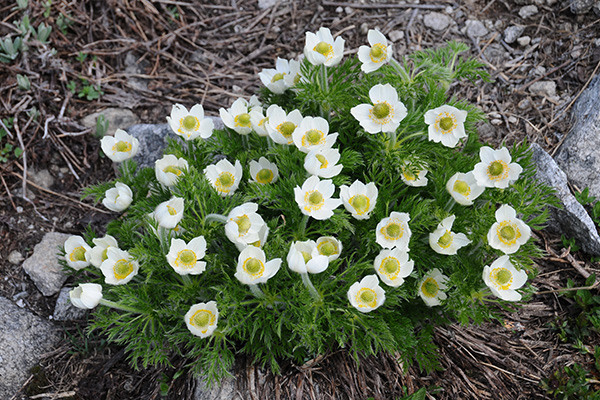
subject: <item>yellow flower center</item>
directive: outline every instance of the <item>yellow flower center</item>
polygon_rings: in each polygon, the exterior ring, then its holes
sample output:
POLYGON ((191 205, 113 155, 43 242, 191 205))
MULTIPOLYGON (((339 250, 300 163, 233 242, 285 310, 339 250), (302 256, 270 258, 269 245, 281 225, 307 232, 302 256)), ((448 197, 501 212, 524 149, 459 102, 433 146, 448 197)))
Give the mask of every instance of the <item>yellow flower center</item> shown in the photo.
POLYGON ((398 223, 393 221, 391 222, 390 222, 385 226, 381 229, 381 232, 387 240, 394 240, 398 239, 403 236, 403 227, 398 223))
POLYGON ((445 249, 449 247, 452 243, 453 239, 452 235, 450 231, 446 231, 438 240, 437 244, 441 247, 445 249))
POLYGON ((171 173, 177 175, 175 176, 179 176, 182 174, 182 170, 172 165, 170 165, 163 169, 163 171, 166 173, 171 173))
POLYGON ((498 224, 497 230, 497 234, 499 239, 503 244, 508 245, 514 245, 521 236, 520 232, 515 223, 511 223, 510 221, 503 221, 498 224))
POLYGON ((191 316, 190 321, 191 325, 201 329, 204 334, 210 325, 214 324, 215 316, 211 311, 207 310, 198 310, 191 316))
POLYGON ((235 180, 232 174, 228 172, 222 172, 218 177, 215 183, 219 191, 223 191, 228 192, 230 187, 234 184, 235 180))
POLYGON ((318 244, 317 248, 320 254, 323 255, 330 257, 339 253, 339 250, 337 246, 333 241, 329 240, 326 240, 318 244))
POLYGON ((494 161, 489 165, 488 170, 489 174, 493 176, 498 176, 502 174, 504 170, 503 162, 499 161, 494 161))
POLYGON ((173 207, 168 205, 166 207, 168 211, 169 214, 173 216, 177 214, 177 210, 173 207))
POLYGON ((234 122, 236 127, 251 127, 251 119, 250 114, 246 113, 243 113, 236 116, 235 115, 234 122))
POLYGON ((466 182, 458 180, 454 183, 453 188, 453 190, 458 193, 466 197, 470 194, 471 190, 469 186, 466 182))
POLYGON ((182 119, 182 125, 187 131, 195 130, 199 124, 199 122, 197 118, 191 115, 189 115, 182 119))
POLYGON ((389 279, 395 279, 400 269, 400 264, 398 260, 396 258, 392 257, 388 257, 383 260, 383 261, 380 268, 380 272, 384 273, 389 279))
POLYGON ((126 141, 117 141, 113 147, 113 151, 122 152, 127 152, 131 151, 132 147, 131 143, 130 143, 126 141))
POLYGON ((295 124, 289 121, 286 121, 278 126, 277 129, 285 138, 289 138, 292 135, 296 128, 295 124))
MULTIPOLYGON (((318 130, 312 129, 307 132, 305 136, 306 141, 311 145, 317 145, 322 143, 323 136, 324 136, 323 132, 318 130)), ((304 146, 307 143, 303 143, 304 146)))
POLYGON ((323 202, 323 197, 321 193, 317 191, 313 191, 308 197, 309 203, 312 205, 317 205, 323 202))
POLYGON ((276 73, 273 77, 271 81, 271 83, 273 83, 279 81, 283 79, 285 74, 283 73, 276 73))
POLYGON ((197 259, 197 257, 194 251, 188 249, 184 249, 178 253, 177 258, 175 262, 177 266, 182 266, 186 268, 191 268, 195 266, 197 259))
POLYGON ((448 131, 452 129, 454 126, 453 119, 450 117, 445 117, 441 119, 439 124, 440 128, 444 131, 448 131))
POLYGON ((116 279, 120 280, 124 279, 128 276, 133 272, 133 264, 129 261, 125 259, 119 259, 114 265, 113 271, 116 279))
POLYGON ((457 125, 456 117, 452 114, 447 112, 443 112, 437 116, 435 125, 440 129, 442 134, 447 134, 452 132, 457 125))
POLYGON ((364 308, 368 307, 371 308, 375 307, 377 304, 377 296, 374 290, 367 288, 361 288, 357 293, 355 297, 357 303, 359 307, 364 308))
POLYGON ((73 261, 85 261, 85 255, 86 251, 84 247, 83 246, 79 246, 74 249, 70 255, 70 260, 73 261))
POLYGON ((325 156, 321 155, 322 154, 317 154, 316 157, 318 161, 319 161, 321 165, 320 164, 320 169, 322 169, 327 168, 328 164, 328 161, 325 156))
POLYGON ((439 285, 437 281, 431 277, 428 277, 423 283, 421 286, 421 290, 423 294, 427 297, 432 298, 436 296, 438 294, 439 290, 439 285))
POLYGON ((247 215, 243 215, 239 217, 235 221, 238 226, 239 237, 240 236, 242 236, 246 235, 249 230, 251 226, 251 222, 248 216, 247 215))
POLYGON ((269 183, 273 180, 274 175, 271 169, 263 168, 257 173, 256 178, 257 182, 264 184, 269 183))
POLYGON ((108 247, 102 252, 101 259, 102 261, 106 261, 104 260, 108 259, 107 253, 108 249, 108 247))
POLYGON ((385 57, 386 59, 387 51, 387 47, 382 44, 378 43, 372 46, 370 52, 370 57, 371 61, 376 63, 381 62, 385 57))
POLYGON ((307 252, 303 251, 301 251, 301 253, 303 257, 305 263, 308 263, 312 258, 311 254, 307 252))
POLYGON ((510 287, 513 281, 513 275, 508 269, 504 268, 494 268, 490 273, 490 277, 493 282, 502 290, 506 290, 510 289, 510 287))
POLYGON ((262 276, 264 272, 264 266, 263 262, 258 259, 254 258, 249 258, 244 261, 243 265, 243 269, 250 275, 254 278, 257 278, 262 276))
POLYGON ((417 176, 412 172, 408 169, 403 169, 403 175, 406 180, 411 181, 416 180, 417 176))
POLYGON ((333 50, 331 45, 325 42, 321 41, 315 46, 313 50, 327 57, 329 57, 329 55, 333 50))
POLYGON ((381 102, 383 103, 377 103, 373 108, 373 114, 376 118, 380 119, 384 119, 385 118, 389 115, 390 111, 390 106, 385 102, 381 102))
POLYGON ((305 203, 307 203, 305 206, 305 210, 311 212, 309 211, 319 210, 324 204, 324 200, 323 196, 320 192, 315 190, 316 191, 311 191, 306 193, 304 199, 305 203))
POLYGON ((355 210, 358 215, 363 215, 369 210, 370 204, 370 200, 367 196, 360 194, 354 196, 349 199, 349 202, 355 210))

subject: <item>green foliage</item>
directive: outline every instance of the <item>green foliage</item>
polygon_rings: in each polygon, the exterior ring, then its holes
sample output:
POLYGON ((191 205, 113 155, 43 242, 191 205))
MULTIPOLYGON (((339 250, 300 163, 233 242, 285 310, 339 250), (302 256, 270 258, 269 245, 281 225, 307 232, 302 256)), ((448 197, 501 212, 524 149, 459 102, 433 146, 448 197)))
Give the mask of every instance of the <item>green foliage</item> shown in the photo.
POLYGON ((31 88, 31 84, 29 78, 25 75, 17 74, 17 82, 19 89, 26 91, 27 91, 31 88))
POLYGON ((14 40, 9 37, 4 38, 6 39, 0 39, 0 50, 1 48, 0 57, 0 61, 5 63, 9 63, 17 58, 18 55, 23 43, 21 37, 16 37, 14 40))
POLYGON ((589 196, 589 188, 586 187, 581 193, 575 192, 575 196, 578 201, 584 206, 588 206, 590 211, 590 215, 595 223, 596 225, 600 225, 600 203, 595 196, 589 196))
POLYGON ((96 122, 96 126, 95 133, 96 137, 101 138, 105 136, 107 131, 109 127, 109 120, 102 114, 97 117, 96 122))
POLYGON ((600 390, 595 390, 593 385, 588 377, 588 371, 582 366, 578 364, 574 364, 570 366, 565 366, 555 371, 550 378, 544 380, 543 385, 548 394, 552 395, 554 399, 563 400, 569 400, 573 399, 584 400, 596 400, 600 398, 600 390))
MULTIPOLYGON (((9 136, 7 131, 0 124, 0 163, 7 163, 10 157, 19 158, 24 151, 19 147, 14 146, 13 144, 9 142, 9 136)), ((13 124, 13 117, 2 119, 3 124, 8 129, 12 128, 13 124)))
MULTIPOLYGON (((91 84, 88 80, 84 78, 80 78, 81 84, 79 85, 73 80, 69 81, 66 86, 68 90, 75 94, 80 98, 84 98, 89 101, 96 100, 105 93, 101 90, 100 85, 95 85, 91 84)), ((85 57, 82 58, 85 59, 85 57)))

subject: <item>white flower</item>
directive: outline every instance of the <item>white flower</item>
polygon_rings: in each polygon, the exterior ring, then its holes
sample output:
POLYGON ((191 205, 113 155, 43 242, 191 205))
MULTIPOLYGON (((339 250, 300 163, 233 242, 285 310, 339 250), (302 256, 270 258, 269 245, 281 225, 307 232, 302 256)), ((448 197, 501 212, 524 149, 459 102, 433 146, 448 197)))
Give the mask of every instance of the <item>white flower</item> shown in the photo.
POLYGON ((432 249, 439 254, 452 255, 457 254, 457 250, 471 243, 471 242, 464 233, 455 233, 451 231, 453 223, 455 220, 455 215, 451 215, 440 222, 435 231, 429 234, 429 243, 432 249))
POLYGON ((478 184, 472 171, 467 173, 457 173, 449 179, 446 185, 447 190, 457 203, 467 206, 472 205, 474 200, 480 196, 486 188, 478 184))
POLYGON ((329 262, 328 257, 320 254, 315 241, 311 240, 305 241, 296 241, 291 244, 287 257, 288 267, 293 271, 299 273, 320 273, 327 269, 329 262))
POLYGON ((447 285, 448 277, 442 274, 439 269, 436 268, 427 272, 418 285, 419 289, 419 295, 428 307, 436 306, 441 304, 441 300, 445 300, 448 296, 442 291, 448 289, 447 285))
POLYGON ((215 164, 209 165, 204 169, 204 173, 213 188, 223 197, 232 195, 237 189, 242 178, 243 173, 241 164, 238 159, 235 162, 235 166, 231 164, 228 160, 222 159, 215 164))
POLYGON ((306 38, 304 50, 304 54, 310 63, 314 65, 319 65, 323 64, 328 67, 337 65, 341 60, 344 50, 344 45, 345 41, 340 36, 334 40, 329 28, 321 27, 317 33, 306 32, 306 38))
POLYGON ((113 285, 120 285, 128 283, 139 271, 139 266, 137 261, 133 260, 127 251, 113 247, 109 247, 107 251, 107 259, 101 263, 100 269, 105 277, 105 283, 113 285))
POLYGON ((300 71, 301 69, 301 63, 296 60, 289 60, 289 66, 290 72, 284 76, 285 85, 289 88, 295 87, 302 78, 300 71))
POLYGON ((468 112, 448 105, 443 105, 439 107, 428 111, 424 115, 424 122, 429 125, 428 130, 428 139, 437 143, 441 142, 444 146, 454 148, 458 143, 460 139, 467 136, 465 132, 464 125, 468 112))
POLYGON ((330 236, 324 236, 317 239, 316 244, 318 253, 327 257, 329 262, 338 259, 340 255, 343 248, 342 243, 334 237, 330 236))
POLYGON ((90 251, 86 252, 86 259, 93 265, 98 268, 100 267, 102 263, 107 257, 107 248, 112 247, 118 248, 118 244, 116 240, 113 236, 107 234, 102 238, 97 238, 91 239, 95 245, 90 251))
POLYGON ((220 108, 219 113, 224 125, 242 135, 249 134, 252 130, 251 118, 248 107, 248 102, 242 98, 237 98, 229 109, 220 108))
POLYGON ((381 220, 376 227, 376 242, 384 248, 390 249, 396 247, 400 250, 408 252, 409 250, 409 242, 411 235, 411 231, 409 227, 408 222, 410 218, 408 213, 391 212, 390 216, 381 220))
POLYGON ((512 254, 516 252, 520 246, 526 243, 529 239, 531 235, 531 228, 521 220, 516 217, 516 211, 510 206, 505 204, 498 208, 495 214, 497 222, 493 224, 488 233, 487 237, 489 245, 493 248, 501 251, 506 254, 512 254))
POLYGON ((370 46, 360 46, 358 50, 358 57, 362 64, 360 69, 366 73, 373 72, 389 61, 392 58, 393 48, 392 44, 388 44, 386 37, 378 30, 369 29, 368 34, 368 41, 370 46))
POLYGON ((380 279, 386 284, 392 287, 400 287, 404 282, 404 278, 408 276, 412 273, 414 266, 414 261, 410 260, 407 252, 395 248, 393 249, 382 249, 374 261, 374 267, 380 279))
POLYGON ((402 165, 402 171, 401 178, 404 183, 410 186, 417 187, 422 187, 427 185, 428 181, 426 175, 428 172, 428 170, 424 168, 420 169, 416 169, 416 167, 410 163, 407 162, 402 165))
POLYGON ((255 107, 250 110, 249 114, 251 119, 251 125, 252 129, 258 135, 263 137, 268 136, 268 132, 266 126, 267 119, 263 112, 263 107, 255 107))
POLYGON ((89 255, 88 254, 91 250, 90 246, 86 242, 81 236, 71 236, 64 242, 65 258, 68 266, 76 270, 79 270, 86 267, 90 264, 88 260, 89 255))
POLYGON ((273 141, 279 144, 288 145, 293 143, 293 133, 302 122, 303 118, 299 110, 294 110, 288 114, 286 114, 285 110, 276 104, 272 104, 267 110, 266 114, 267 120, 265 124, 266 130, 273 141))
POLYGON ((148 217, 158 225, 155 229, 154 223, 150 222, 149 227, 156 236, 160 239, 167 237, 174 236, 181 236, 186 231, 178 224, 173 228, 166 228, 158 224, 158 220, 156 219, 155 212, 148 213, 148 217))
POLYGON ((523 270, 517 270, 510 261, 509 256, 505 255, 500 257, 489 266, 484 266, 483 275, 483 279, 485 283, 490 289, 495 296, 507 301, 517 301, 521 300, 521 294, 516 291, 526 283, 527 279, 527 273, 523 270))
POLYGON ((358 120, 360 124, 366 132, 373 134, 380 132, 395 132, 400 123, 407 115, 407 110, 403 103, 398 100, 398 95, 395 89, 389 84, 376 84, 369 91, 369 98, 373 104, 361 104, 354 107, 350 110, 351 114, 358 120))
POLYGON ((476 164, 473 171, 473 174, 478 184, 485 187, 507 188, 509 184, 517 180, 523 169, 518 163, 511 163, 511 156, 507 148, 503 147, 497 151, 489 147, 485 146, 480 149, 480 156, 481 162, 476 164))
POLYGON ((193 335, 204 338, 212 335, 217 326, 219 312, 218 314, 217 303, 214 301, 208 301, 210 302, 194 304, 185 315, 184 319, 187 327, 193 335))
POLYGON ((354 218, 361 220, 370 218, 370 213, 375 207, 378 195, 378 190, 373 182, 365 184, 357 180, 350 186, 344 185, 340 186, 340 197, 346 210, 350 212, 354 218))
POLYGON ((319 117, 305 117, 292 135, 293 141, 297 148, 304 153, 308 153, 312 150, 318 148, 331 148, 339 135, 336 133, 328 134, 329 130, 329 125, 326 119, 319 117))
POLYGON ((167 187, 174 186, 178 180, 180 176, 184 174, 188 169, 188 162, 183 158, 177 158, 175 155, 169 154, 164 156, 155 162, 155 175, 158 181, 163 185, 167 187))
POLYGON ((280 268, 282 260, 279 258, 266 262, 266 257, 263 250, 254 246, 248 246, 238 255, 238 262, 236 272, 234 275, 242 284, 250 285, 254 285, 265 282, 276 274, 280 268))
POLYGON ((172 238, 169 252, 166 256, 169 265, 180 275, 198 275, 205 271, 206 267, 206 262, 200 261, 205 255, 207 245, 204 236, 200 236, 194 238, 188 243, 181 239, 172 238))
POLYGON ((237 248, 240 252, 245 248, 250 245, 253 246, 260 248, 265 244, 268 237, 269 231, 269 229, 266 223, 261 226, 261 227, 258 233, 258 235, 259 239, 257 241, 250 243, 245 243, 241 241, 238 241, 234 242, 237 248))
POLYGON ((100 284, 92 283, 85 283, 79 284, 77 288, 72 289, 69 293, 70 300, 73 306, 83 309, 92 309, 96 307, 99 303, 103 297, 102 292, 102 287, 100 284))
POLYGON ((343 165, 337 164, 340 159, 340 154, 338 149, 328 148, 318 148, 310 151, 306 156, 304 162, 304 168, 309 174, 325 178, 331 178, 338 175, 343 168, 343 165))
POLYGON ((277 181, 279 174, 276 164, 270 162, 264 157, 260 157, 258 161, 251 160, 249 165, 250 173, 252 180, 260 184, 265 184, 274 183, 277 181))
POLYGON ((202 105, 197 104, 192 107, 189 112, 186 107, 180 104, 175 104, 172 108, 170 117, 167 115, 167 121, 170 127, 176 135, 180 136, 188 141, 193 140, 199 137, 206 139, 212 135, 214 127, 214 123, 212 119, 208 118, 204 118, 204 110, 202 105))
POLYGON ((303 214, 308 215, 319 220, 325 220, 330 218, 333 214, 333 210, 342 204, 342 200, 330 198, 336 189, 331 180, 325 180, 321 181, 318 177, 313 175, 304 182, 301 188, 297 186, 294 189, 295 199, 303 214))
POLYGON ((225 227, 225 232, 230 241, 234 243, 240 242, 246 245, 259 241, 260 239, 259 233, 265 224, 265 222, 261 216, 257 213, 258 205, 255 203, 248 202, 236 207, 229 213, 225 227))
POLYGON ((102 200, 102 204, 108 209, 115 212, 119 212, 123 211, 128 208, 131 203, 133 199, 133 194, 130 188, 126 185, 120 182, 115 183, 115 187, 110 189, 105 192, 105 198, 102 200))
POLYGON ((282 59, 278 57, 276 63, 275 69, 264 69, 258 74, 260 79, 265 86, 272 92, 277 94, 281 94, 285 92, 289 86, 287 85, 287 81, 285 80, 285 76, 290 74, 290 63, 287 59, 282 59))
POLYGON ((262 105, 257 95, 252 95, 249 100, 248 103, 248 109, 251 111, 259 108, 262 109, 262 105))
POLYGON ((385 292, 379 285, 379 280, 376 275, 367 275, 359 282, 355 282, 349 289, 347 293, 351 305, 361 312, 366 313, 374 310, 383 304, 385 300, 385 292))
POLYGON ((121 129, 117 129, 114 136, 104 136, 101 140, 101 147, 104 153, 114 162, 121 162, 134 157, 137 153, 139 148, 139 140, 128 134, 128 133, 121 129))
POLYGON ((154 213, 154 217, 158 223, 159 226, 164 228, 171 229, 175 228, 179 223, 183 217, 184 211, 184 199, 177 197, 173 197, 169 200, 159 204, 155 209, 154 213))

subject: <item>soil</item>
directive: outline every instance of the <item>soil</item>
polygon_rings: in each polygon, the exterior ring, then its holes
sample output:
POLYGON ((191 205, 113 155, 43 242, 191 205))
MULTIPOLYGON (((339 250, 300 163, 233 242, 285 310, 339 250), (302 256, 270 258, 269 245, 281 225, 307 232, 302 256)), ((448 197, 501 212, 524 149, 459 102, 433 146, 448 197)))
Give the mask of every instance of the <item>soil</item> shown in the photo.
MULTIPOLYGON (((129 108, 145 123, 163 123, 173 103, 202 104, 209 115, 218 115, 219 107, 227 107, 237 98, 253 95, 261 85, 257 75, 263 68, 273 68, 275 58, 295 58, 304 46, 304 33, 325 26, 346 39, 346 49, 355 49, 366 42, 366 29, 376 27, 389 37, 394 33, 396 55, 441 45, 448 40, 465 41, 471 48, 471 55, 486 63, 495 82, 463 83, 451 93, 479 106, 491 120, 479 129, 482 139, 493 144, 534 141, 552 154, 570 129, 569 109, 600 67, 600 21, 593 11, 575 16, 565 1, 505 0, 455 2, 447 0, 414 4, 390 2, 279 1, 262 10, 255 1, 217 0, 205 3, 141 0, 29 2, 28 15, 34 26, 43 21, 53 29, 47 44, 30 38, 28 50, 0 68, 0 119, 14 118, 7 134, 0 136, 0 156, 8 155, 0 164, 0 293, 46 319, 52 314, 56 298, 41 295, 18 263, 11 263, 8 256, 16 251, 26 259, 46 232, 56 231, 79 234, 89 227, 101 233, 112 215, 80 194, 86 186, 114 178, 111 161, 101 155, 95 131, 80 124, 83 117, 109 107, 129 108), (502 31, 517 23, 532 40, 528 45, 504 42, 502 31), (451 17, 450 26, 438 32, 425 26, 422 17, 434 11, 451 17), (463 30, 467 20, 481 21, 491 33, 481 38, 463 30), (556 82, 556 95, 531 93, 536 82, 556 82), (537 4, 537 13, 525 19, 518 14, 523 4, 537 4), (23 91, 17 84, 17 75, 28 76, 32 89, 23 91), (4 151, 6 144, 25 150, 20 157, 4 151), (50 182, 43 180, 45 170, 51 175, 50 182), (102 92, 96 99, 90 86, 102 92)), ((304 366, 288 365, 279 377, 266 372, 259 385, 252 361, 239 357, 237 388, 249 398, 315 398, 316 386, 324 398, 357 399, 390 399, 428 387, 428 398, 461 399, 552 399, 544 385, 559 385, 554 372, 576 362, 588 367, 592 359, 563 339, 557 326, 577 315, 573 300, 556 292, 571 278, 578 286, 584 283, 574 263, 593 273, 600 269, 585 254, 566 251, 560 238, 541 231, 535 235, 549 255, 537 261, 540 276, 533 283, 542 293, 514 313, 506 312, 505 324, 489 323, 474 327, 451 326, 435 329, 441 358, 441 370, 426 374, 414 366, 403 370, 391 354, 363 360, 357 365, 345 349, 336 350, 304 366)), ((103 338, 85 333, 86 321, 64 323, 65 344, 43 360, 16 398, 133 399, 175 398, 190 398, 195 381, 186 374, 174 378, 183 361, 175 360, 174 368, 131 369, 123 351, 103 338)), ((18 32, 11 23, 24 15, 11 1, 0 5, 0 37, 16 37, 18 32)), ((583 342, 584 349, 600 342, 595 332, 583 342)))

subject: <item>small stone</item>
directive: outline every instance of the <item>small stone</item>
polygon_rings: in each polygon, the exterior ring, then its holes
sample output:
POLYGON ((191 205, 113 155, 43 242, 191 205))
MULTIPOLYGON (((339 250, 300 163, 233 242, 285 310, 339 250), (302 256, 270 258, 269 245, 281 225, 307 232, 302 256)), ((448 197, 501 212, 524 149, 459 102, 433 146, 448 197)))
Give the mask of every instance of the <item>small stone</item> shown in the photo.
POLYGON ((500 119, 493 119, 489 122, 493 125, 496 126, 498 126, 502 124, 502 120, 500 119))
POLYGON ((19 214, 23 212, 23 207, 19 206, 16 207, 16 212, 19 214))
POLYGON ((521 18, 526 19, 535 15, 538 13, 538 8, 534 5, 528 5, 521 8, 518 13, 521 18))
POLYGON ((110 108, 91 114, 83 118, 81 124, 92 129, 92 133, 95 134, 98 117, 102 114, 108 122, 108 128, 105 134, 113 136, 117 129, 122 129, 126 130, 129 126, 139 123, 139 119, 130 109, 114 108, 110 108))
POLYGON ((503 35, 506 43, 511 44, 513 43, 520 37, 524 30, 524 26, 522 26, 513 25, 506 28, 503 35))
POLYGON ((399 30, 394 30, 388 33, 389 38, 392 42, 396 42, 401 40, 404 39, 404 32, 399 30))
POLYGON ((488 34, 488 30, 482 22, 477 20, 467 20, 465 23, 465 32, 468 36, 476 38, 478 37, 482 37, 488 34))
POLYGON ((17 265, 21 263, 24 259, 23 255, 18 251, 17 250, 13 250, 8 256, 8 261, 12 264, 17 265))
POLYGON ((517 42, 519 45, 524 47, 530 44, 531 42, 531 38, 528 36, 523 36, 519 38, 518 37, 517 42))
POLYGON ((558 2, 558 0, 546 0, 546 3, 548 6, 552 6, 558 2))
POLYGON ((442 31, 448 28, 452 22, 451 18, 444 14, 435 12, 432 12, 425 15, 423 21, 424 25, 429 28, 435 31, 442 31))
POLYGON ((576 59, 580 57, 582 53, 582 46, 575 46, 571 51, 571 58, 576 59))
POLYGON ((552 81, 539 81, 534 83, 529 87, 529 91, 533 94, 550 98, 556 96, 556 83, 552 81))
POLYGON ((56 301, 54 312, 52 316, 54 320, 61 321, 70 321, 82 319, 85 317, 88 311, 87 310, 78 308, 72 305, 69 294, 71 288, 65 288, 67 287, 61 289, 60 293, 56 301))
POLYGON ((497 112, 490 112, 489 115, 489 117, 493 119, 497 119, 501 118, 501 115, 497 112))
POLYGON ((521 110, 527 110, 531 108, 531 102, 529 98, 525 98, 518 103, 517 107, 521 110))
POLYGON ((258 3, 259 9, 264 9, 269 8, 273 6, 277 3, 277 0, 259 0, 258 3))
POLYGON ((508 122, 512 124, 514 124, 518 122, 518 119, 515 117, 514 116, 510 116, 509 118, 508 116, 508 122))
POLYGON ((571 0, 569 1, 570 5, 570 9, 572 13, 577 14, 584 14, 591 10, 596 0, 571 0))
POLYGON ((37 244, 34 248, 33 254, 23 262, 23 269, 29 275, 40 292, 45 296, 52 296, 58 292, 67 278, 59 263, 58 256, 59 249, 70 235, 57 232, 51 232, 44 235, 41 242, 37 244))
POLYGON ((354 11, 355 10, 351 7, 348 6, 344 8, 344 12, 347 14, 352 14, 354 11))
POLYGON ((50 188, 54 183, 54 178, 47 169, 43 169, 39 170, 32 169, 28 171, 28 178, 37 185, 42 187, 46 189, 50 189, 50 188))
POLYGON ((360 30, 363 35, 367 35, 369 30, 369 25, 365 22, 366 23, 362 23, 360 27, 360 30))
POLYGON ((596 47, 600 47, 600 38, 596 39, 595 38, 594 44, 596 47))
POLYGON ((600 1, 597 1, 593 6, 592 8, 595 14, 600 17, 600 1))
POLYGON ((240 86, 236 85, 232 85, 232 91, 235 93, 241 93, 243 90, 240 86))
POLYGON ((335 11, 338 13, 341 13, 345 10, 341 7, 337 7, 335 11))

